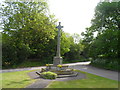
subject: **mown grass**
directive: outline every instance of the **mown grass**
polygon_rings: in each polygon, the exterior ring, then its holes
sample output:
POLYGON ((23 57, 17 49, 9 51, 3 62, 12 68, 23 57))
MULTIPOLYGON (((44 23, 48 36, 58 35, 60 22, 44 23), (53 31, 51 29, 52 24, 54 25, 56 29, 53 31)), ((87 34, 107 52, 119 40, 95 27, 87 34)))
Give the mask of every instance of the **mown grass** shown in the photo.
MULTIPOLYGON (((5 88, 24 88, 28 85, 34 82, 35 80, 34 79, 30 79, 30 78, 27 74, 28 72, 32 72, 30 71, 16 71, 18 72, 13 72, 1 73, 2 75, 2 86, 0 87, 5 88)), ((33 71, 33 70, 32 69, 32 71, 33 71)))
POLYGON ((0 74, 0 90, 1 90, 2 86, 2 74, 0 74))
MULTIPOLYGON (((54 81, 47 87, 50 88, 118 88, 118 81, 109 79, 95 75, 89 73, 83 72, 81 73, 85 73, 87 77, 86 79, 76 80, 67 81, 61 82, 63 81, 54 81)), ((82 72, 80 71, 76 70, 79 72, 82 72)))

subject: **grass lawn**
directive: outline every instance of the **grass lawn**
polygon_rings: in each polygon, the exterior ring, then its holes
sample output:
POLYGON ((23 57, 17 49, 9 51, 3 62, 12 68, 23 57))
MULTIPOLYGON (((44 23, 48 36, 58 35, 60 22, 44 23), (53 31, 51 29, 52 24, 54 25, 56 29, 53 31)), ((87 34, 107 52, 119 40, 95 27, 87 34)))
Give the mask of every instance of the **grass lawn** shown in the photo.
MULTIPOLYGON (((95 75, 89 73, 83 72, 81 73, 84 73, 88 76, 86 77, 88 78, 79 80, 66 81, 62 82, 64 81, 54 81, 47 87, 50 88, 118 88, 118 81, 109 79, 95 75)), ((82 72, 80 71, 76 70, 79 72, 82 72)))
MULTIPOLYGON (((0 73, 0 76, 2 74, 2 86, 0 86, 0 87, 5 88, 23 88, 30 84, 34 82, 36 80, 30 79, 30 78, 27 74, 28 72, 32 72, 30 71, 19 71, 15 72, 9 72, 5 73, 0 73)), ((32 71, 33 71, 33 70, 32 69, 32 71)))
POLYGON ((1 90, 2 86, 2 74, 0 74, 0 90, 1 90))

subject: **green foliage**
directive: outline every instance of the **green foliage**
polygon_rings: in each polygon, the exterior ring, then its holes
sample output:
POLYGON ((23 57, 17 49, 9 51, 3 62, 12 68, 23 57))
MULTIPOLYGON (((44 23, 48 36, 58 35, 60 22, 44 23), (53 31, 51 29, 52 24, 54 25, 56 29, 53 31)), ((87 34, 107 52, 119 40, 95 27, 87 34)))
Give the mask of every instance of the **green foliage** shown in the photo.
POLYGON ((118 64, 118 60, 120 59, 95 59, 97 60, 93 60, 91 63, 91 65, 102 68, 106 69, 113 70, 117 71, 120 70, 120 65, 118 64))
POLYGON ((14 40, 10 37, 5 34, 3 34, 3 41, 2 46, 3 44, 2 48, 3 52, 2 51, 3 57, 3 64, 2 62, 3 66, 3 67, 7 67, 7 68, 15 64, 21 63, 22 61, 26 59, 26 58, 29 54, 31 52, 29 46, 24 44, 25 43, 17 42, 18 43, 14 42, 16 40, 14 40), (7 61, 9 64, 6 64, 7 61))
MULTIPOLYGON (((2 34, 3 38, 2 37, 3 42, 3 46, 2 48, 3 50, 3 66, 8 67, 8 65, 5 65, 4 63, 6 62, 10 62, 9 66, 12 66, 14 64, 23 63, 21 62, 25 60, 28 58, 41 58, 41 60, 47 59, 46 60, 50 60, 54 54, 55 49, 55 45, 56 41, 55 42, 56 30, 55 25, 56 19, 55 21, 54 16, 48 14, 50 13, 46 12, 48 11, 47 3, 43 0, 39 1, 41 2, 5 2, 5 5, 1 6, 0 11, 1 11, 2 19, 3 30, 2 34), (53 44, 54 42, 54 46, 53 44), (51 46, 53 47, 50 47, 51 46)), ((44 61, 46 62, 48 61, 44 61)))
POLYGON ((118 59, 117 62, 115 59, 120 57, 118 55, 119 51, 118 46, 119 48, 119 43, 118 43, 120 31, 120 1, 118 2, 100 2, 96 7, 94 17, 91 21, 92 25, 88 28, 87 28, 85 32, 82 33, 83 37, 84 35, 83 41, 83 45, 85 45, 84 52, 84 54, 85 52, 87 57, 91 57, 94 59, 92 60, 101 59, 91 63, 95 63, 96 62, 96 67, 98 64, 98 67, 100 62, 100 66, 101 64, 105 64, 101 66, 114 70, 112 69, 117 70, 117 68, 115 66, 116 63, 118 63, 118 59), (106 59, 105 61, 109 63, 108 64, 104 63, 104 58, 105 59, 106 59), (96 37, 95 35, 96 33, 96 37), (110 61, 111 60, 113 61, 110 61))
POLYGON ((82 56, 83 55, 79 55, 82 53, 84 47, 85 46, 80 43, 82 42, 79 34, 74 34, 69 36, 70 44, 69 43, 70 47, 70 51, 64 54, 65 63, 66 61, 71 62, 81 61, 83 59, 82 56))
POLYGON ((89 51, 89 56, 95 58, 100 58, 97 56, 102 55, 103 57, 104 58, 114 58, 118 57, 118 46, 117 48, 118 44, 118 31, 110 30, 106 30, 103 34, 99 35, 90 46, 89 51))
POLYGON ((70 40, 70 35, 68 33, 62 32, 61 39, 61 55, 63 55, 68 52, 70 51, 70 47, 71 43, 70 40))
POLYGON ((102 55, 101 54, 105 56, 107 58, 114 58, 118 56, 118 52, 117 48, 118 44, 118 31, 120 30, 119 23, 120 19, 117 18, 120 16, 119 13, 120 9, 119 4, 120 2, 102 2, 101 4, 100 2, 96 8, 95 20, 94 18, 92 21, 93 23, 91 27, 89 28, 91 28, 91 32, 93 32, 93 30, 94 30, 98 31, 98 35, 93 42, 91 46, 92 47, 94 48, 90 49, 91 50, 97 51, 98 52, 94 52, 98 55, 102 55), (99 21, 99 25, 98 23, 99 21))
POLYGON ((41 73, 41 77, 45 79, 56 79, 57 75, 57 74, 49 71, 47 72, 45 72, 41 73))
POLYGON ((45 64, 39 61, 36 61, 24 60, 22 63, 13 65, 13 66, 10 67, 13 68, 21 68, 30 67, 34 67, 43 66, 45 64))

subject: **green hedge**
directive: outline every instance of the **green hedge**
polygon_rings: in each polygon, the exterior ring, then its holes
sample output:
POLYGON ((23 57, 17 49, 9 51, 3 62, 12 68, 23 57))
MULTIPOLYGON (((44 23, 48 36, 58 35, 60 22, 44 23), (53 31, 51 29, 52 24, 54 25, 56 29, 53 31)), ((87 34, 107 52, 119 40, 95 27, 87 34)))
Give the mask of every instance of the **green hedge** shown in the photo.
POLYGON ((120 65, 118 64, 118 60, 120 59, 95 59, 97 60, 93 60, 91 61, 91 65, 93 65, 93 66, 102 68, 110 70, 115 70, 116 71, 120 70, 120 65))
POLYGON ((57 78, 57 74, 49 71, 47 72, 45 72, 41 73, 41 77, 45 79, 56 79, 57 78))

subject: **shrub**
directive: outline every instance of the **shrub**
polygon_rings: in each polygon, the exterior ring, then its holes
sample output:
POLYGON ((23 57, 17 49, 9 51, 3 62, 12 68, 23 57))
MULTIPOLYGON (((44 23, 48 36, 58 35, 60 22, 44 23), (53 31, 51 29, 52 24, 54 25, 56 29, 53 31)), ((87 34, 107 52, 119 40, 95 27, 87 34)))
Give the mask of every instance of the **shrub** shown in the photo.
POLYGON ((45 79, 56 79, 57 75, 57 74, 49 71, 47 72, 45 72, 41 73, 41 77, 45 79))
POLYGON ((102 68, 106 69, 113 70, 117 71, 120 70, 120 65, 118 64, 118 60, 120 60, 115 58, 113 59, 100 59, 92 60, 91 65, 93 65, 93 66, 102 68))

